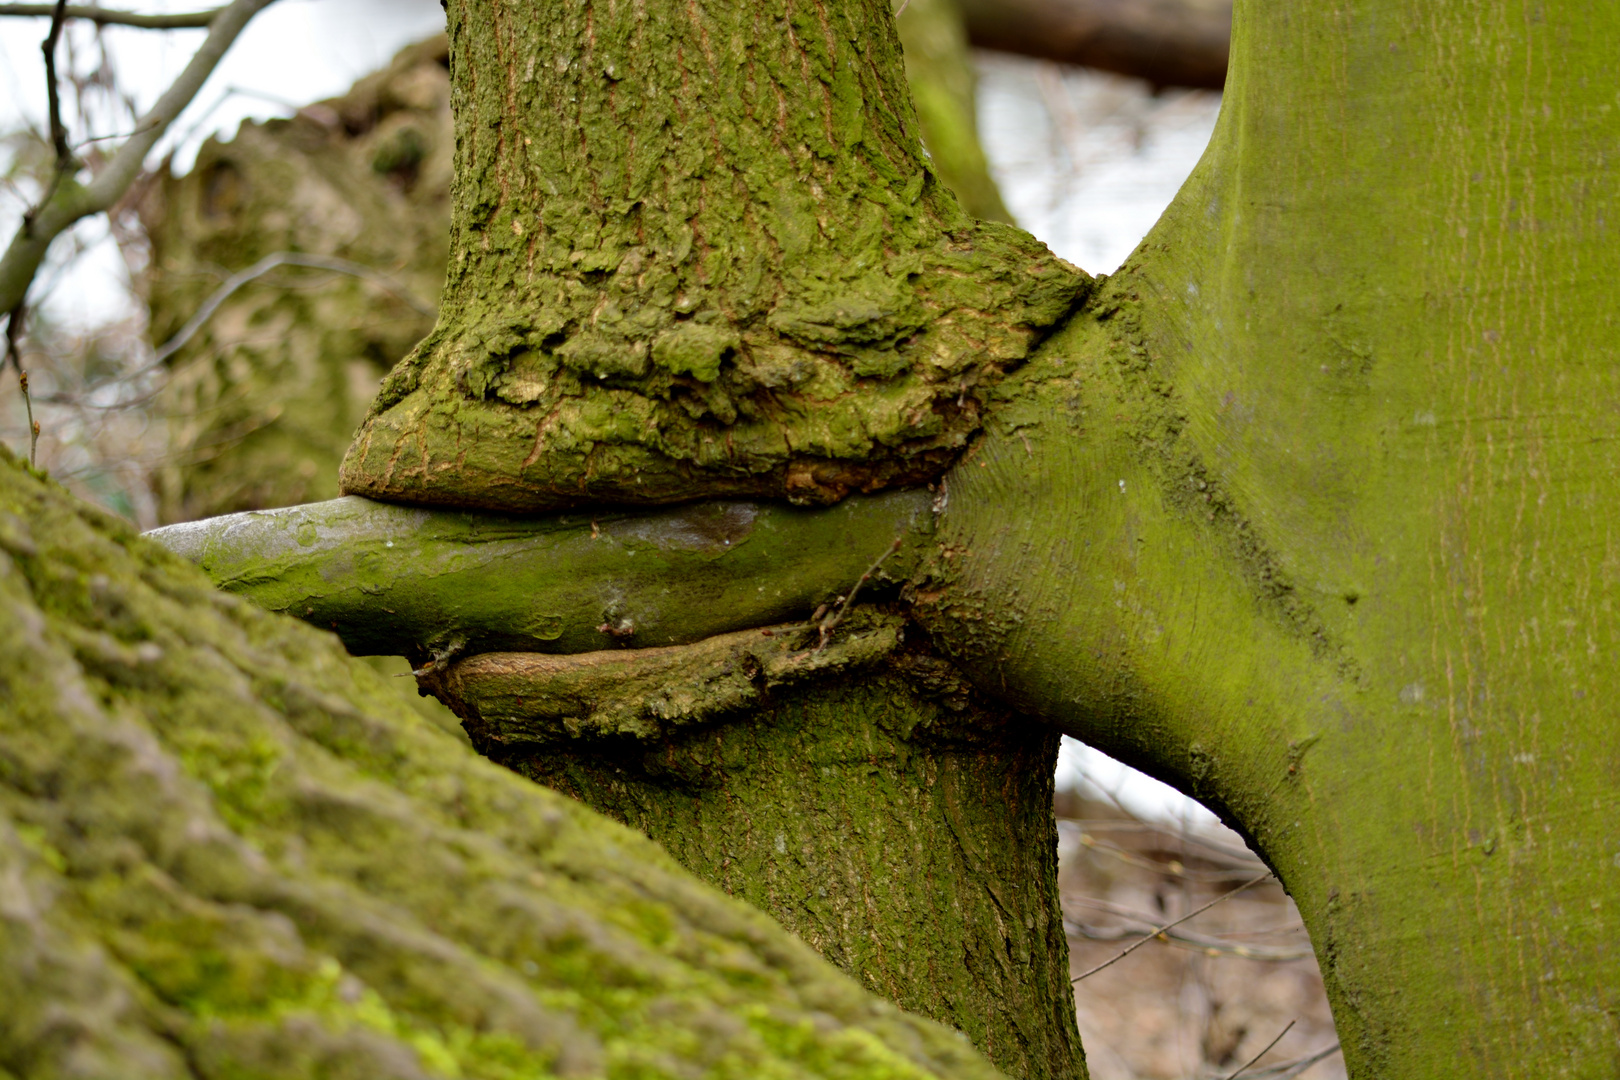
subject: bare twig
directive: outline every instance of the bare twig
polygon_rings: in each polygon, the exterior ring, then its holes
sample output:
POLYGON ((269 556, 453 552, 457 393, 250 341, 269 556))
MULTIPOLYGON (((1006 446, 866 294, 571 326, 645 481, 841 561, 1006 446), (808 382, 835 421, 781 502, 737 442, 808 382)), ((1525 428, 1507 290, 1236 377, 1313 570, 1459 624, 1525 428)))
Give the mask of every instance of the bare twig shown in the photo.
POLYGON ((1078 983, 1115 963, 1148 942, 1160 936, 1166 931, 1187 921, 1245 890, 1270 878, 1272 874, 1268 872, 1256 876, 1243 884, 1219 896, 1200 907, 1173 921, 1155 929, 1102 963, 1071 979, 1072 984, 1078 983))
POLYGON ((820 621, 817 652, 824 648, 832 632, 841 622, 862 586, 875 574, 885 560, 901 548, 904 537, 897 537, 890 546, 873 563, 854 584, 833 615, 820 621))
POLYGON ((53 17, 59 9, 66 18, 87 20, 99 25, 118 25, 137 28, 164 30, 199 28, 207 28, 223 8, 186 13, 164 14, 149 14, 119 11, 90 6, 56 4, 52 3, 18 4, 0 4, 0 17, 53 17))
MULTIPOLYGON (((398 297, 420 314, 431 317, 435 309, 416 297, 397 281, 371 268, 338 257, 284 251, 270 254, 243 270, 228 277, 209 297, 178 332, 156 350, 151 360, 135 369, 73 394, 56 394, 43 399, 52 404, 83 404, 83 398, 104 386, 134 380, 161 368, 173 354, 186 345, 217 311, 222 304, 239 289, 279 267, 287 265, 326 270, 351 275, 371 282, 398 297)), ((137 400, 93 407, 98 408, 120 408, 141 402, 137 400)))
POLYGON ((376 284, 405 302, 421 315, 433 316, 433 307, 418 299, 399 283, 379 271, 345 259, 324 255, 283 251, 267 255, 251 266, 230 276, 208 299, 178 332, 155 352, 153 361, 132 375, 141 374, 160 365, 189 341, 227 299, 240 288, 276 268, 287 265, 326 270, 358 277, 376 284))
POLYGON ((1248 1074, 1247 1080, 1290 1080, 1315 1064, 1342 1049, 1340 1043, 1336 1042, 1322 1050, 1307 1056, 1248 1074))
POLYGON ((126 193, 143 167, 147 155, 202 86, 246 24, 274 0, 232 0, 209 24, 209 34, 181 74, 136 126, 137 134, 124 143, 89 184, 81 185, 65 178, 14 236, 0 262, 0 310, 9 311, 22 302, 53 240, 82 218, 108 210, 126 193))
MULTIPOLYGON (((1133 814, 1129 820, 1119 820, 1103 818, 1077 818, 1058 816, 1056 820, 1089 829, 1135 832, 1147 832, 1160 833, 1164 831, 1163 826, 1155 823, 1137 820, 1133 814)), ((1244 865, 1258 865, 1259 861, 1252 851, 1235 847, 1192 833, 1186 833, 1183 838, 1188 842, 1225 856, 1244 865)))
POLYGON ((58 0, 52 13, 50 28, 41 47, 44 58, 48 102, 50 135, 56 158, 56 168, 59 173, 71 170, 74 166, 75 160, 67 141, 67 131, 61 117, 60 97, 56 65, 56 54, 65 18, 65 0, 58 0))
MULTIPOLYGON (((1187 931, 1164 930, 1158 935, 1170 944, 1211 956, 1226 955, 1249 960, 1274 963, 1291 962, 1309 958, 1314 952, 1309 948, 1273 948, 1243 944, 1226 937, 1211 937, 1187 931)), ((1154 927, 1154 920, 1142 912, 1092 897, 1067 895, 1062 899, 1065 905, 1077 905, 1113 915, 1141 927, 1154 927)), ((1126 927, 1104 929, 1077 922, 1065 917, 1065 930, 1073 936, 1101 942, 1133 940, 1142 933, 1141 929, 1126 927)), ((1253 934, 1302 933, 1304 928, 1298 924, 1267 931, 1244 932, 1246 937, 1253 934)))
POLYGON ((1298 1020, 1291 1020, 1280 1033, 1258 1053, 1238 1069, 1225 1078, 1225 1080, 1234 1080, 1257 1062, 1276 1045, 1296 1024, 1298 1020))
POLYGON ((1243 860, 1239 865, 1213 870, 1192 870, 1177 860, 1166 863, 1145 857, 1082 832, 1079 836, 1079 843, 1090 850, 1102 852, 1128 864, 1169 876, 1194 881, 1216 882, 1234 880, 1240 874, 1251 873, 1263 865, 1256 857, 1243 860))
POLYGON ((28 373, 22 368, 19 344, 21 333, 21 325, 24 315, 24 306, 20 303, 7 315, 6 342, 6 360, 17 373, 24 403, 30 440, 29 453, 29 465, 37 468, 37 445, 40 427, 33 415, 28 373))

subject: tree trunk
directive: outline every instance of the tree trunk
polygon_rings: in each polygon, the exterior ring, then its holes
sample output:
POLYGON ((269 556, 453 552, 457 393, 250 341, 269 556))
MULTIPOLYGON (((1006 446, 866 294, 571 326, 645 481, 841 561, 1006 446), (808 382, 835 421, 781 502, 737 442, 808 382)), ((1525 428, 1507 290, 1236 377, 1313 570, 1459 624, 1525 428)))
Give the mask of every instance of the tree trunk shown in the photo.
POLYGON ((386 500, 524 512, 596 503, 672 503, 700 497, 777 497, 811 505, 938 475, 979 427, 979 400, 1087 290, 1089 279, 1022 232, 966 216, 923 155, 890 9, 878 0, 823 6, 792 0, 690 7, 663 0, 641 4, 486 1, 449 6, 457 149, 450 267, 439 325, 389 377, 343 466, 344 491, 386 500))
POLYGON ((1353 1076, 1609 1077, 1620 1067, 1620 995, 1613 923, 1620 896, 1611 820, 1620 800, 1620 748, 1610 729, 1620 688, 1613 505, 1620 500, 1620 452, 1611 432, 1620 383, 1609 293, 1620 267, 1609 224, 1620 211, 1620 126, 1610 54, 1620 15, 1567 1, 1476 10, 1363 0, 1336 7, 1259 3, 1237 11, 1228 93, 1209 154, 1138 254, 1030 354, 976 385, 984 433, 940 484, 927 556, 907 593, 934 642, 985 688, 1199 797, 1248 837, 1290 888, 1313 936, 1353 1076))
POLYGON ((921 137, 931 162, 969 216, 1011 224, 1016 223, 1002 200, 978 136, 976 88, 977 78, 968 49, 967 32, 955 0, 910 0, 896 21, 905 59, 906 77, 921 129, 921 137))
POLYGON ((1067 946, 1056 888, 1056 838, 1051 808, 1058 733, 984 702, 948 667, 914 642, 900 643, 899 620, 857 611, 836 643, 814 652, 816 636, 737 634, 689 648, 621 651, 566 658, 491 653, 458 663, 428 685, 458 707, 477 748, 496 760, 646 833, 692 872, 765 911, 869 989, 914 1012, 961 1030, 1007 1074, 1030 1079, 1084 1077, 1068 979, 1067 946))
POLYGON ((938 538, 954 556, 915 590, 927 623, 977 679, 1075 735, 1198 796, 1249 838, 1283 877, 1312 933, 1352 1076, 1601 1077, 1620 1071, 1619 887, 1612 820, 1620 800, 1615 529, 1620 463, 1613 431, 1620 376, 1610 293, 1620 262, 1611 224, 1620 212, 1620 128, 1611 55, 1617 15, 1574 3, 1452 8, 1366 0, 1338 7, 1257 3, 1238 9, 1231 77, 1211 149, 1160 224, 1082 316, 1051 340, 988 410, 995 432, 951 475, 938 538))
POLYGON ((957 1036, 865 993, 761 914, 692 879, 644 838, 485 761, 416 717, 330 637, 217 592, 200 573, 36 477, 0 451, 0 788, 0 1076, 309 1078, 811 1076, 872 1079, 999 1076, 957 1036))

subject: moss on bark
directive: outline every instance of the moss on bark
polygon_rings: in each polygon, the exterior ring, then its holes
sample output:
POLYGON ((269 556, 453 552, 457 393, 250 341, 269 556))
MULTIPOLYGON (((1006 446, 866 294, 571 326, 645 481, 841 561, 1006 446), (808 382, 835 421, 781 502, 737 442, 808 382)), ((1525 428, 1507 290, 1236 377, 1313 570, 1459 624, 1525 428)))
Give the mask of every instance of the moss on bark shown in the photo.
POLYGON ((398 501, 529 511, 593 502, 660 503, 710 496, 772 495, 812 503, 937 475, 978 428, 981 396, 1084 294, 1089 279, 1022 232, 965 216, 923 156, 889 9, 879 0, 825 6, 802 0, 684 6, 523 0, 449 5, 458 146, 449 271, 440 325, 388 378, 343 467, 344 491, 398 501))
POLYGON ((1056 882, 1052 790, 1058 733, 986 702, 948 666, 905 635, 903 619, 859 609, 823 643, 813 628, 732 634, 685 647, 552 657, 494 653, 462 660, 426 682, 463 716, 476 746, 492 758, 642 830, 696 874, 766 911, 871 990, 963 1032, 1004 1071, 1030 1080, 1084 1077, 1056 882))
POLYGON ((1464 8, 1362 0, 1340 6, 1239 5, 1230 82, 1210 150, 1159 224, 1084 314, 1050 338, 990 408, 989 435, 945 481, 951 497, 935 531, 944 553, 917 588, 918 611, 975 677, 1077 736, 1198 796, 1245 833, 1281 876, 1310 929, 1352 1077, 1608 1077, 1620 1070, 1615 813, 1619 806, 1617 552, 1620 446, 1612 436, 1620 379, 1611 294, 1620 259, 1611 231, 1620 209, 1620 127, 1610 55, 1620 13, 1571 2, 1464 8))
POLYGON ((414 715, 328 636, 215 591, 197 570, 35 477, 0 454, 0 801, 0 1073, 22 1077, 832 1077, 996 1076, 960 1037, 867 995, 760 914, 697 882, 641 837, 481 759, 414 715))

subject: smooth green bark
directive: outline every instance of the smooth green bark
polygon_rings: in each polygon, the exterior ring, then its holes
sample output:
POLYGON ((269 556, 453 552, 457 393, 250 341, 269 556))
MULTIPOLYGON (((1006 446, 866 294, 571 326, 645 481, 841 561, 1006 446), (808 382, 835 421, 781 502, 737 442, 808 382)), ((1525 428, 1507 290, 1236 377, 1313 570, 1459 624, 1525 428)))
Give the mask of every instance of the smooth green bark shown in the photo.
MULTIPOLYGON (((155 530, 149 536, 201 566, 219 586, 274 611, 286 612, 336 632, 354 654, 426 655, 520 649, 542 652, 583 652, 618 644, 645 647, 684 643, 745 627, 806 620, 821 603, 845 593, 899 541, 910 541, 929 526, 929 492, 908 491, 853 498, 838 506, 817 511, 757 503, 717 503, 651 512, 516 517, 393 506, 351 496, 315 505, 239 514, 155 530)), ((903 548, 880 567, 881 578, 902 582, 916 562, 915 548, 903 548)))
POLYGON ((1230 85, 1210 153, 1139 253, 987 400, 989 430, 945 479, 930 560, 908 594, 935 641, 987 689, 1201 798, 1246 835, 1282 876, 1312 932, 1353 1076, 1611 1077, 1620 1066, 1614 815, 1620 791, 1613 595, 1619 575, 1612 536, 1620 477, 1611 415, 1620 390, 1610 292, 1620 258, 1611 227, 1620 212, 1620 115, 1609 54, 1617 17, 1570 2, 1471 8, 1361 0, 1335 9, 1259 2, 1237 10, 1230 85))
POLYGON ((1609 284, 1620 269, 1612 224, 1620 213, 1620 111, 1607 44, 1620 29, 1611 13, 1575 4, 1419 7, 1369 0, 1333 9, 1259 2, 1238 8, 1231 80, 1210 151, 1164 219, 1081 318, 1051 340, 991 414, 997 429, 951 476, 938 536, 956 555, 916 591, 925 620, 981 680, 1003 684, 1018 705, 1200 797, 1243 831, 1282 875, 1313 936, 1352 1076, 1611 1077, 1620 1066, 1620 887, 1612 825, 1619 795, 1614 538, 1620 466, 1611 429, 1620 376, 1609 284))
POLYGON ((962 17, 955 0, 910 0, 895 21, 904 55, 907 80, 929 160, 965 212, 974 217, 1016 225, 1002 199, 978 136, 976 89, 977 81, 962 17))

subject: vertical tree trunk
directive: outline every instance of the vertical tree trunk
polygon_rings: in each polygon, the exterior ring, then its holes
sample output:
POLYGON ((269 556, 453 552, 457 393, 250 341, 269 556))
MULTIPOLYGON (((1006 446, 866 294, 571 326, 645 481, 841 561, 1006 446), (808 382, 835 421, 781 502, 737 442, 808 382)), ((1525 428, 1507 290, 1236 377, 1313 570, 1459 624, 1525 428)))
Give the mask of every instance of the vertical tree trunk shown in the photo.
POLYGON ((977 79, 968 48, 967 33, 956 0, 910 0, 896 21, 904 53, 907 81, 921 128, 921 137, 934 167, 968 214, 978 218, 1014 224, 992 176, 978 135, 976 89, 977 79))
POLYGON ((924 157, 890 8, 880 0, 822 4, 801 0, 712 4, 465 0, 448 7, 458 144, 450 264, 440 325, 386 381, 343 466, 344 491, 381 499, 526 512, 593 503, 671 503, 704 496, 777 497, 810 504, 937 476, 979 427, 979 401, 1087 291, 1089 279, 1016 229, 967 217, 924 157))
POLYGON ((857 612, 850 621, 850 639, 813 654, 816 639, 744 632, 683 649, 634 650, 566 657, 490 653, 462 662, 431 683, 463 716, 476 746, 489 756, 648 834, 690 870, 767 912, 867 987, 906 1008, 961 1030, 1008 1075, 1032 1079, 1084 1077, 1058 896, 1052 793, 1057 731, 985 703, 951 668, 915 645, 896 646, 898 622, 857 612))
POLYGON ((1202 798, 1242 830, 1282 875, 1312 933, 1352 1076, 1601 1077, 1620 1070, 1620 884, 1612 823, 1620 801, 1616 516, 1620 459, 1613 433, 1620 378, 1610 285, 1620 274, 1620 157, 1612 50, 1620 15, 1576 3, 1441 6, 1362 0, 1337 7, 1260 2, 1238 7, 1229 86, 1211 149, 1163 220, 1086 313, 1049 342, 990 411, 998 432, 950 476, 940 539, 953 556, 916 595, 965 665, 1027 709, 1202 798))

